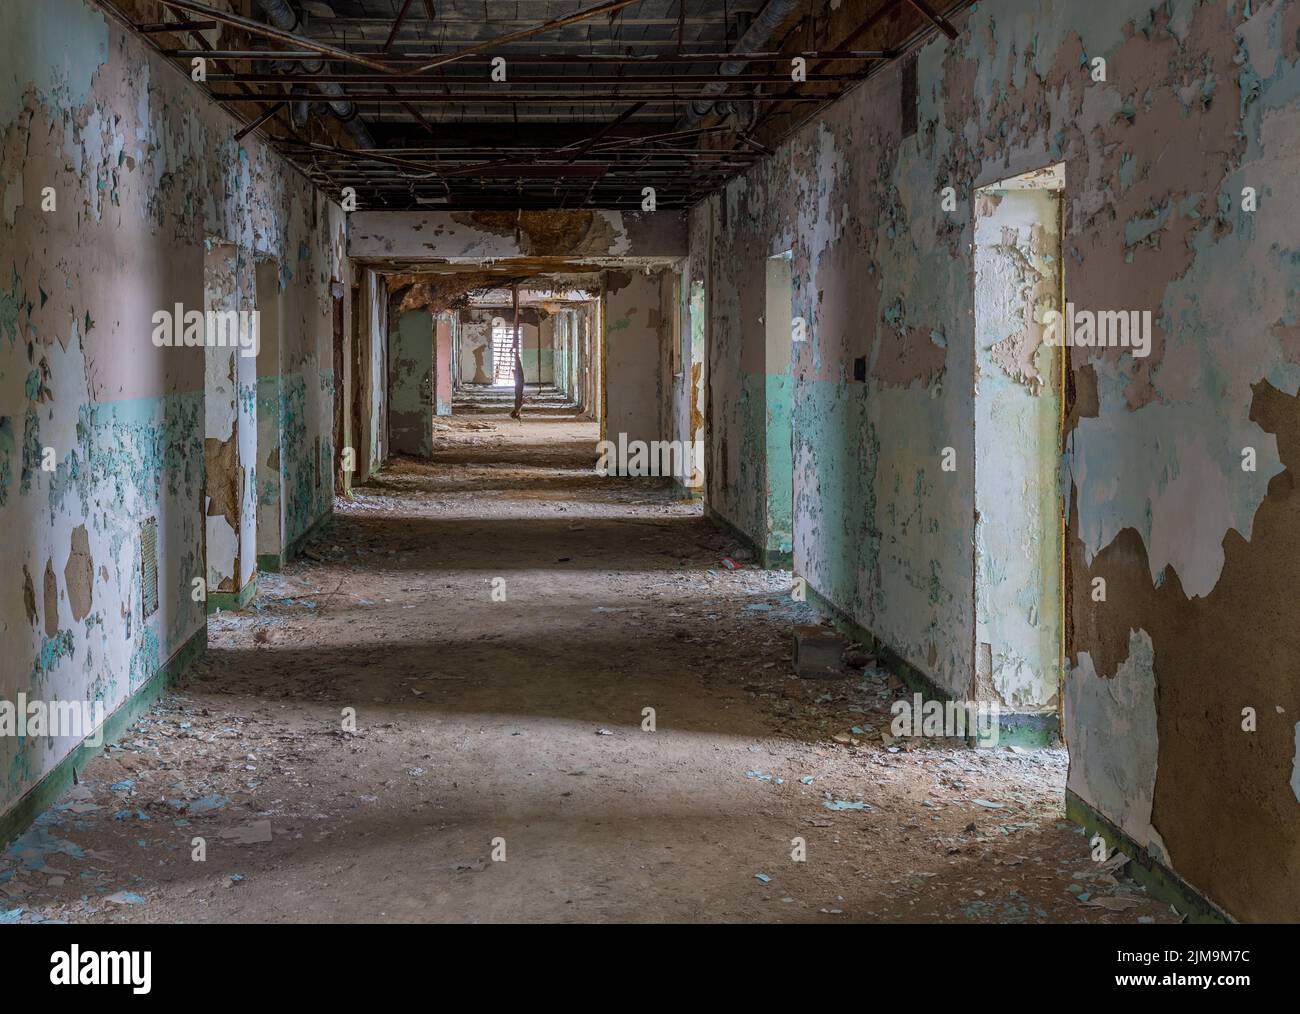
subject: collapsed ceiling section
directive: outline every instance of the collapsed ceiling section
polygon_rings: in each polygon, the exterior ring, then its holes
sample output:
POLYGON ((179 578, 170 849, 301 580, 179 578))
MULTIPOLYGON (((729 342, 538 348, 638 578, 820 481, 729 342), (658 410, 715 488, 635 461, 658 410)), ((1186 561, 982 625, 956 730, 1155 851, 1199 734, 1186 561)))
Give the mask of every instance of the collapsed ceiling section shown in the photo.
POLYGON ((481 271, 448 273, 418 271, 386 274, 387 289, 399 313, 420 307, 436 314, 446 311, 511 305, 517 288, 519 305, 541 306, 559 303, 585 303, 599 298, 601 287, 600 273, 548 274, 528 272, 505 278, 481 271))
POLYGON ((246 124, 239 135, 257 130, 324 190, 341 201, 352 187, 358 207, 375 210, 603 208, 630 211, 687 207, 769 152, 776 141, 851 86, 937 31, 952 32, 948 17, 970 0, 447 0, 96 0, 190 73, 199 59, 207 79, 199 83, 246 124))

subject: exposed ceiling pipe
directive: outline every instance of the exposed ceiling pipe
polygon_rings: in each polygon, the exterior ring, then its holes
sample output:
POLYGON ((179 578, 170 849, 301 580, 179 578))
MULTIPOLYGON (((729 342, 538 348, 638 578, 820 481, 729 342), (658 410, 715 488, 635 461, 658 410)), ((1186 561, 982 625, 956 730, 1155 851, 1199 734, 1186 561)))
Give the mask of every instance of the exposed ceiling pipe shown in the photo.
MULTIPOLYGON (((371 148, 375 146, 374 140, 359 116, 355 103, 348 99, 345 90, 339 85, 334 83, 316 84, 316 89, 327 98, 329 108, 342 122, 348 133, 360 148, 371 148)), ((300 21, 297 14, 286 0, 256 0, 270 24, 284 31, 299 34, 300 21)), ((296 63, 296 69, 305 74, 320 74, 325 72, 325 60, 318 59, 296 63)), ((295 102, 290 113, 296 126, 301 118, 305 124, 307 102, 295 102)))
MULTIPOLYGON (((761 52, 780 26, 799 9, 801 0, 770 0, 731 48, 730 53, 740 53, 761 52)), ((735 108, 731 103, 725 103, 726 109, 714 100, 727 89, 726 80, 720 80, 704 86, 698 98, 691 101, 686 112, 678 126, 683 129, 694 126, 715 111, 730 112, 735 108)), ((727 60, 720 65, 719 73, 722 78, 741 74, 747 66, 746 60, 727 60)))

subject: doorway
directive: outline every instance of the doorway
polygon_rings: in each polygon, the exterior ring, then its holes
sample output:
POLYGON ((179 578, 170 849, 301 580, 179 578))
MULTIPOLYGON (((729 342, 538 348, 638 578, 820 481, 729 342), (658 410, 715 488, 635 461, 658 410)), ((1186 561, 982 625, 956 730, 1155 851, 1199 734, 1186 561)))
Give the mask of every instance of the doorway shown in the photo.
POLYGON ((203 328, 205 372, 204 402, 206 602, 208 610, 241 608, 253 594, 256 569, 256 513, 255 462, 257 450, 256 373, 254 350, 259 340, 257 315, 250 313, 247 269, 236 246, 217 237, 205 238, 203 328))
POLYGON ((705 287, 703 280, 694 280, 690 286, 689 307, 689 432, 693 447, 697 449, 693 456, 693 470, 689 485, 693 496, 703 497, 705 488, 705 394, 707 387, 707 366, 706 343, 707 325, 705 287))
POLYGON ((975 344, 974 367, 975 447, 975 696, 1017 713, 1055 713, 1059 705, 1064 644, 1063 507, 1060 486, 1063 378, 1067 351, 1050 342, 1050 314, 1064 306, 1061 226, 1064 195, 1064 166, 1057 165, 983 187, 975 194, 975 344))

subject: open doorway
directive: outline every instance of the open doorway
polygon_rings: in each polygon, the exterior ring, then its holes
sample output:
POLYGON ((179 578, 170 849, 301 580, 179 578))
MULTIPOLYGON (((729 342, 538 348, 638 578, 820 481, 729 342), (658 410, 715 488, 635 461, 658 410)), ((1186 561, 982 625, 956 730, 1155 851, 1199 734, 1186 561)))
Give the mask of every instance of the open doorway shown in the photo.
POLYGON ((235 245, 213 236, 205 240, 204 275, 204 340, 205 378, 204 401, 206 602, 208 610, 241 608, 255 592, 257 495, 254 482, 257 447, 256 378, 255 348, 259 338, 258 320, 248 299, 246 270, 235 245))
POLYGON ((975 695, 1013 713, 1032 715, 1056 726, 1064 646, 1063 511, 1059 481, 1065 349, 1051 342, 1051 314, 1064 306, 1061 229, 1065 167, 1058 165, 986 186, 975 193, 975 344, 974 367, 975 443, 975 695))
POLYGON ((333 436, 334 491, 340 494, 343 490, 346 482, 344 454, 346 409, 344 364, 345 360, 345 316, 344 287, 340 281, 334 280, 331 284, 332 304, 333 436))
POLYGON ((491 329, 491 342, 493 365, 493 386, 512 386, 514 382, 513 378, 515 347, 518 337, 518 329, 506 324, 494 324, 491 329))
POLYGON ((700 449, 693 457, 693 470, 689 485, 692 495, 704 497, 706 457, 703 449, 707 447, 705 431, 705 393, 707 389, 707 324, 705 286, 703 281, 695 279, 690 286, 689 307, 689 394, 688 399, 689 431, 693 446, 700 449))
POLYGON ((354 476, 360 467, 358 450, 362 425, 361 409, 363 402, 362 378, 363 374, 362 352, 363 348, 363 321, 367 318, 362 300, 362 287, 358 284, 352 284, 350 296, 351 316, 350 341, 350 354, 348 358, 348 410, 344 452, 350 457, 351 468, 344 468, 344 485, 341 492, 350 496, 354 476))
POLYGON ((789 566, 793 551, 793 436, 792 403, 793 392, 792 361, 793 340, 791 325, 793 301, 792 268, 792 251, 768 258, 766 267, 764 388, 763 397, 765 416, 765 490, 766 515, 764 555, 766 566, 789 566))

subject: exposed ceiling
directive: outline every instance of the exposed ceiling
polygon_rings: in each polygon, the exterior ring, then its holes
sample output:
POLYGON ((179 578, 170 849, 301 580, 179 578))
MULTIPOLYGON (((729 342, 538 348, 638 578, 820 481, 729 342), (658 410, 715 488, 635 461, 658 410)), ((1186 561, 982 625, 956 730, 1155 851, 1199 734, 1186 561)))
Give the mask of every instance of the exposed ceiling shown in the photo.
POLYGON ((935 31, 953 32, 946 18, 968 0, 419 0, 96 0, 141 30, 160 50, 187 69, 196 55, 207 60, 207 89, 333 196, 355 187, 358 206, 371 209, 603 208, 640 210, 648 186, 659 209, 687 207, 765 154, 778 139, 850 86, 935 31), (806 59, 806 81, 791 81, 791 59, 798 54, 806 59))

